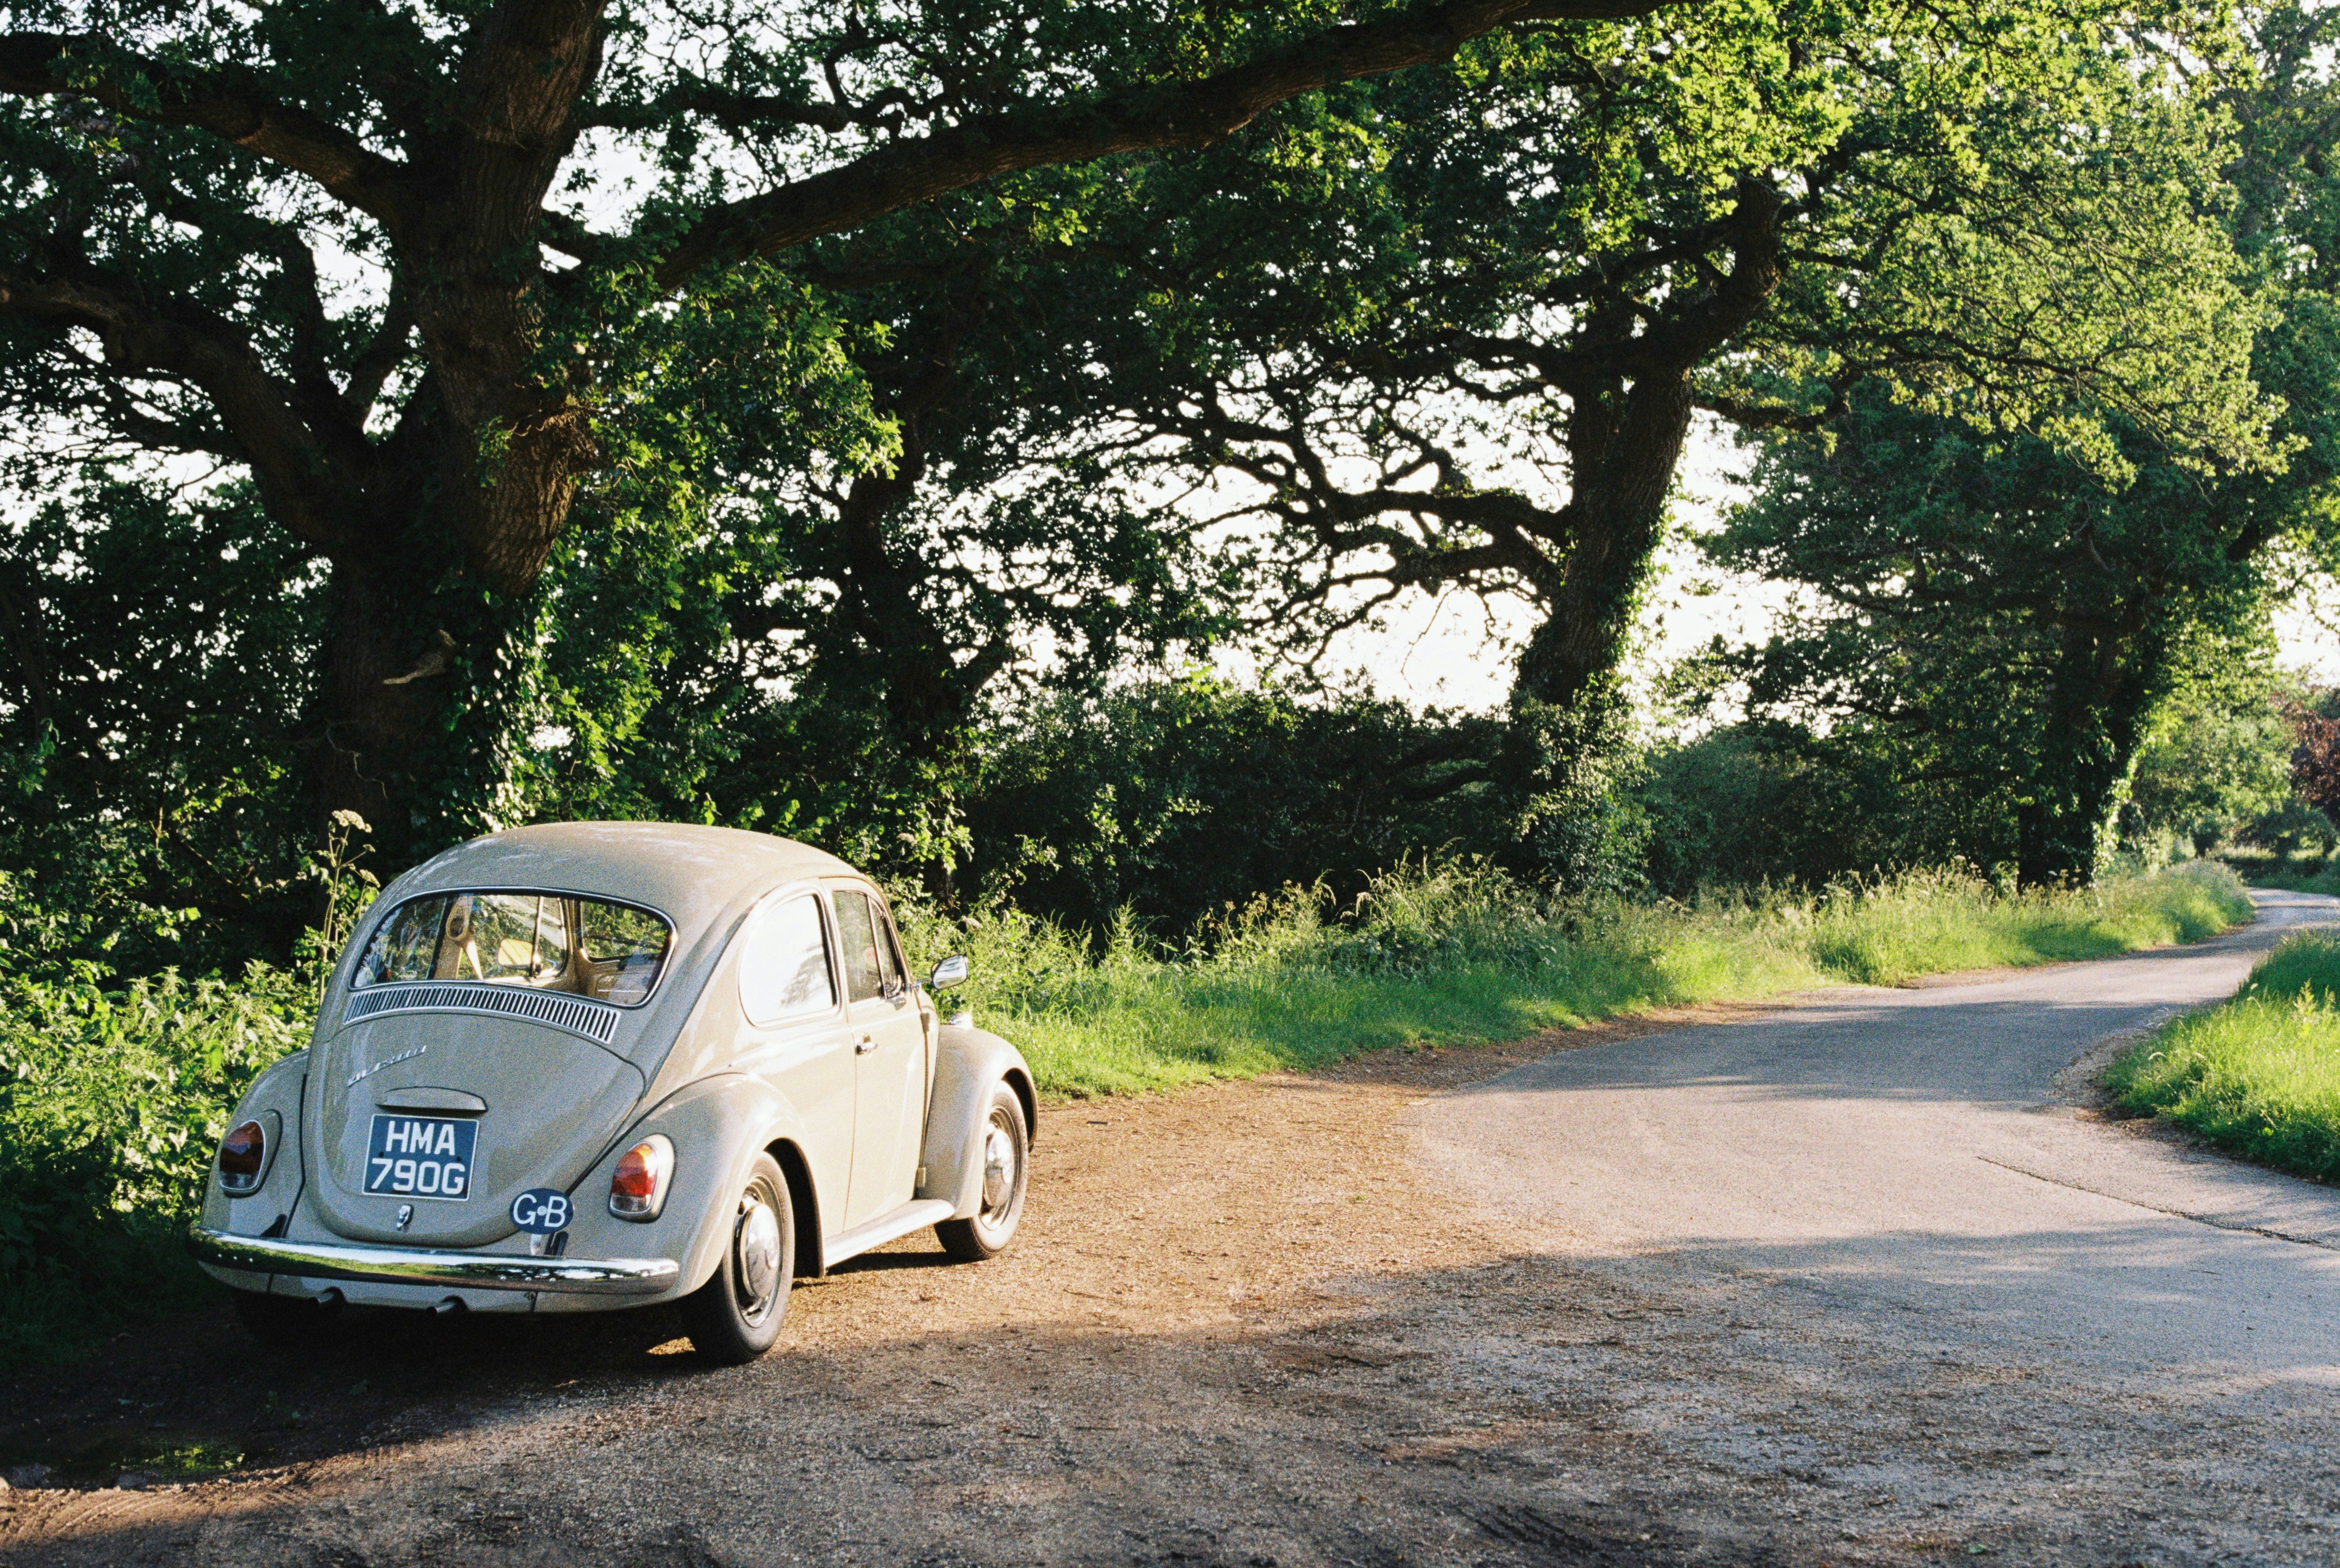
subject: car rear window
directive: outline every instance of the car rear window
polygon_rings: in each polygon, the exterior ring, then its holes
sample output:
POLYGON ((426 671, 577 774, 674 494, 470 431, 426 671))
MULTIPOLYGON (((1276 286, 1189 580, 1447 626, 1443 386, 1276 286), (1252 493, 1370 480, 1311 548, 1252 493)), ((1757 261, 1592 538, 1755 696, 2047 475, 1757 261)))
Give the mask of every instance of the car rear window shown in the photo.
POLYGON ((567 894, 484 890, 431 895, 407 900, 376 928, 351 981, 353 989, 398 981, 456 980, 514 985, 576 994, 627 1007, 646 1000, 658 981, 671 938, 671 928, 661 916, 637 907, 567 894))
POLYGON ((817 898, 808 894, 761 911, 749 931, 739 967, 742 1005, 750 1020, 766 1027, 836 1011, 836 997, 827 940, 817 898))

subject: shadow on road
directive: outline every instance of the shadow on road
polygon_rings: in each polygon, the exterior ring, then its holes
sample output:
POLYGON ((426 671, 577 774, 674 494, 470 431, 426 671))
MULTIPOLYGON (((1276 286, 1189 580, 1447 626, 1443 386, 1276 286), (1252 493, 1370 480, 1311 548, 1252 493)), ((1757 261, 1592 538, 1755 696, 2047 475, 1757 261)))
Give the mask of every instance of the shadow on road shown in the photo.
MULTIPOLYGON (((771 1562, 1492 1564, 1894 1563, 1986 1547, 2005 1561, 2201 1561, 2232 1547, 2236 1530, 2315 1543, 2321 1469, 2295 1462, 2331 1412, 2240 1395, 2210 1358, 2190 1404, 2078 1368, 2054 1336, 2087 1332, 2000 1313, 1986 1261, 1914 1235, 1841 1248, 1682 1247, 1663 1257, 1515 1255, 1470 1268, 1363 1272, 1325 1283, 1317 1317, 1154 1328, 1057 1320, 947 1326, 838 1344, 858 1303, 915 1284, 899 1273, 810 1288, 797 1345, 749 1367, 713 1372, 662 1350, 669 1325, 653 1312, 567 1321, 372 1325, 309 1357, 261 1357, 203 1329, 48 1391, 85 1434, 109 1404, 223 1442, 274 1444, 276 1469, 166 1496, 100 1491, 52 1501, 0 1541, 9 1562, 71 1565, 141 1562, 740 1564, 771 1562), (2149 1477, 2157 1503, 2149 1521, 2127 1506, 2149 1477), (298 1411, 302 1425, 270 1429, 265 1409, 298 1411)), ((2094 1233, 2031 1238, 2054 1265, 2099 1270, 2119 1240, 2094 1233)), ((2143 1275, 2106 1310, 2150 1315, 2162 1286, 2143 1275)))

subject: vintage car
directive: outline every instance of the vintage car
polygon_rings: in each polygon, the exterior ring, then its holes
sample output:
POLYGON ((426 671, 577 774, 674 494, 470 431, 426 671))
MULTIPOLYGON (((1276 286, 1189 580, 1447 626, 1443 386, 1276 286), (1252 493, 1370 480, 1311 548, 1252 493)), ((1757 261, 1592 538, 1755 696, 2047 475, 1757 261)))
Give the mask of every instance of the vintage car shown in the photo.
POLYGON ((954 1257, 979 1261, 1008 1245, 1024 1210, 1036 1106, 1030 1069, 1008 1042, 938 1014, 930 996, 967 978, 964 958, 945 958, 923 983, 910 973, 884 896, 844 861, 797 842, 737 830, 640 823, 572 823, 506 831, 456 847, 394 881, 360 921, 324 995, 311 1046, 263 1072, 245 1095, 220 1146, 191 1247, 263 1337, 301 1335, 342 1303, 452 1312, 554 1312, 679 1302, 697 1351, 718 1363, 753 1359, 776 1340, 793 1281, 928 1226, 954 1257))

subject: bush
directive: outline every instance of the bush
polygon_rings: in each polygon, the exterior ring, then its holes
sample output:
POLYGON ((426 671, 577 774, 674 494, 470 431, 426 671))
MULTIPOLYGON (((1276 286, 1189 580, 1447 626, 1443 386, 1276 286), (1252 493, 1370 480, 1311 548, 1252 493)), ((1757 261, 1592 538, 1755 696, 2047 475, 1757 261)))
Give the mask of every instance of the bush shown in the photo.
POLYGON ((304 1043, 313 1008, 313 988, 283 971, 253 966, 240 982, 185 979, 173 972, 112 988, 97 971, 56 983, 12 978, 0 990, 0 1364, 84 1346, 142 1315, 185 1298, 200 1279, 178 1242, 199 1205, 202 1179, 236 1099, 257 1071, 304 1043))
POLYGON ((1680 898, 1701 888, 1785 883, 1817 888, 1848 879, 1960 862, 1992 868, 2014 860, 2018 838, 2012 782, 1978 759, 1949 759, 1922 747, 1913 751, 1890 734, 1847 719, 1825 734, 1773 719, 1719 727, 1688 742, 1655 747, 1641 794, 1652 822, 1648 867, 1651 887, 1680 898))
POLYGON ((1354 898, 1371 875, 1427 850, 1487 849, 1512 837, 1488 777, 1502 729, 1496 720, 1412 712, 1401 704, 1348 698, 1318 704, 1199 676, 1043 704, 987 737, 980 773, 965 803, 971 853, 959 888, 969 902, 1006 902, 1076 927, 1099 931, 1126 910, 1155 930, 1185 932, 1246 904, 1264 890, 1324 880, 1342 898, 1354 898))

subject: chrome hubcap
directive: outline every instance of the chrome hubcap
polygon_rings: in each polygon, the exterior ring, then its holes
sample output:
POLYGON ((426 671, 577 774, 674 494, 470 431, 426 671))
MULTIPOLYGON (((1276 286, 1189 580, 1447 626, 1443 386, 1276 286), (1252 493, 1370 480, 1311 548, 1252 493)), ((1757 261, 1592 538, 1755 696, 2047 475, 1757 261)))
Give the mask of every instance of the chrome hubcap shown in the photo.
POLYGON ((1024 1147, 1016 1126, 1005 1110, 994 1108, 984 1132, 981 1204, 973 1222, 993 1245, 1002 1245, 1014 1228, 1022 1198, 1024 1147))
POLYGON ((735 1236, 736 1276, 742 1305, 750 1318, 760 1317, 770 1305, 777 1292, 780 1263, 780 1226, 776 1213, 757 1193, 746 1196, 735 1236))
POLYGON ((1015 1153, 1013 1140, 1008 1132, 995 1122, 987 1129, 982 1200, 986 1211, 996 1210, 1003 1206, 1013 1187, 1015 1153))

